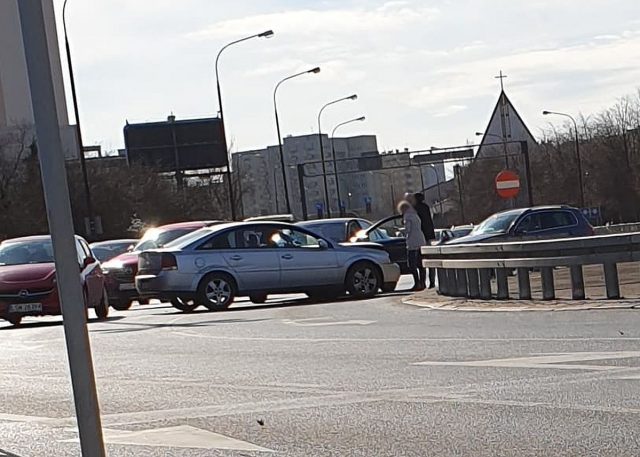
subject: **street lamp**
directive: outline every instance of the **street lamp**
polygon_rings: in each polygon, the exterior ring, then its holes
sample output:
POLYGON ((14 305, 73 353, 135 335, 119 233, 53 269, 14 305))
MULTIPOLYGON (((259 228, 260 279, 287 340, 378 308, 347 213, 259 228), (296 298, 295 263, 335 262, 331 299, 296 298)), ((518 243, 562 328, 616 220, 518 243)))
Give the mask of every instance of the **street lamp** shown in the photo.
MULTIPOLYGON (((337 196, 340 215, 343 216, 343 212, 341 202, 340 190, 335 152, 335 146, 334 139, 335 133, 337 129, 343 126, 354 122, 358 122, 365 121, 366 117, 362 116, 337 124, 333 129, 331 135, 332 157, 337 196)), ((325 190, 326 188, 326 173, 325 175, 325 190)), ((328 201, 328 194, 326 197, 328 201)))
MULTIPOLYGON (((324 109, 331 105, 344 101, 349 100, 357 100, 357 93, 349 96, 334 100, 325 104, 320 110, 318 116, 318 135, 320 147, 322 166, 324 187, 325 199, 325 203, 327 206, 327 215, 330 219, 331 215, 330 203, 329 199, 326 172, 326 168, 324 151, 322 139, 321 118, 322 113, 324 109)), ((338 201, 339 209, 340 207, 340 201, 338 201)))
POLYGON ((505 161, 505 167, 509 169, 508 158, 508 154, 507 147, 506 138, 496 134, 479 132, 475 132, 476 137, 477 136, 484 136, 496 138, 500 140, 503 144, 504 153, 505 161))
MULTIPOLYGON (((442 218, 443 212, 443 207, 441 191, 440 186, 440 179, 439 174, 434 164, 426 164, 435 174, 436 177, 437 187, 438 196, 440 209, 440 214, 442 218)), ((419 165, 421 176, 422 178, 422 165, 419 165)), ((423 191, 429 188, 424 187, 424 183, 423 182, 423 187, 422 191, 425 192, 423 191)))
POLYGON ((242 38, 231 42, 222 47, 219 51, 215 60, 215 70, 217 94, 219 107, 219 116, 222 126, 222 130, 223 142, 227 156, 228 187, 230 208, 232 221, 236 219, 236 214, 235 207, 233 186, 231 181, 230 158, 230 152, 227 147, 226 132, 224 121, 222 100, 218 66, 220 56, 224 50, 233 45, 239 43, 255 38, 268 38, 273 36, 274 32, 271 30, 267 30, 267 31, 242 38))
POLYGON ((89 235, 92 237, 95 231, 95 222, 93 218, 93 210, 85 158, 84 153, 84 148, 81 130, 81 123, 79 113, 74 74, 71 57, 70 46, 68 38, 66 22, 66 14, 67 0, 63 4, 63 26, 65 42, 65 46, 69 75, 74 111, 74 115, 76 123, 76 132, 79 149, 79 157, 85 193, 85 199, 87 213, 89 221, 89 235))
POLYGON ((578 172, 579 176, 580 196, 580 200, 581 208, 585 208, 585 199, 583 183, 583 178, 581 158, 580 152, 578 130, 577 123, 573 116, 565 113, 544 110, 542 113, 544 115, 556 115, 566 117, 570 119, 573 123, 574 127, 575 139, 575 150, 577 161, 578 172))
POLYGON ((297 73, 280 80, 275 87, 273 94, 273 99, 275 119, 278 138, 279 152, 282 171, 283 183, 287 212, 291 214, 291 208, 286 175, 286 168, 284 156, 279 121, 277 106, 277 92, 280 85, 289 80, 306 74, 316 74, 320 72, 320 67, 316 67, 309 70, 297 73))

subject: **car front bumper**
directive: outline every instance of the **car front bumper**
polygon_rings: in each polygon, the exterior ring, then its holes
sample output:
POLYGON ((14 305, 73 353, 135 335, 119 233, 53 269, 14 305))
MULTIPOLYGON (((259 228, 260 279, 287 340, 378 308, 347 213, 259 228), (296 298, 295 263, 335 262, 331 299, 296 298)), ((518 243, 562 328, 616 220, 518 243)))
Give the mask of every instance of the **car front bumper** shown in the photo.
POLYGON ((400 279, 401 270, 398 264, 394 263, 390 263, 388 264, 381 264, 380 266, 382 271, 383 279, 383 283, 395 283, 400 279))

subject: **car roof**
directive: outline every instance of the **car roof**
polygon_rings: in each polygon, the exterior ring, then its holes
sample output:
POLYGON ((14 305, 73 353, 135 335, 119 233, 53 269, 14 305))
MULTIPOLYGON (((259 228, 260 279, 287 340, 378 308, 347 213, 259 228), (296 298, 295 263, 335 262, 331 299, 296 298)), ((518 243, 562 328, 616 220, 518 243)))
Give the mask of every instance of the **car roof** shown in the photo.
MULTIPOLYGON (((46 241, 51 239, 51 235, 29 235, 31 236, 18 237, 4 240, 2 243, 27 242, 34 241, 46 241)), ((74 235, 76 241, 83 238, 77 235, 74 235)))
POLYGON ((317 219, 299 222, 295 225, 313 225, 318 224, 337 223, 345 223, 349 222, 353 220, 362 220, 362 218, 351 217, 353 218, 333 218, 317 219))
POLYGON ((181 222, 166 224, 160 226, 154 227, 149 227, 149 229, 153 229, 162 231, 166 231, 176 229, 194 229, 219 224, 224 222, 222 221, 210 220, 212 221, 191 221, 181 222))
POLYGON ((114 240, 108 240, 97 242, 92 243, 91 242, 90 247, 96 247, 107 246, 113 244, 122 244, 129 243, 134 244, 138 242, 140 240, 136 239, 116 239, 114 240))

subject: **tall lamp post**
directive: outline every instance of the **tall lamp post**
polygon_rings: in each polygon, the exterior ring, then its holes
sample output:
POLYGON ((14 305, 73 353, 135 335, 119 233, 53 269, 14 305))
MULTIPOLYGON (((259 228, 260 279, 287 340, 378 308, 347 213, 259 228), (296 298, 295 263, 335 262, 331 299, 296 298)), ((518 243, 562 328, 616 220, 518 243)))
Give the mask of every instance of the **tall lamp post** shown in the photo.
POLYGON ((496 134, 479 132, 475 132, 475 135, 484 137, 485 136, 499 139, 503 144, 504 155, 505 161, 505 168, 509 168, 508 158, 508 154, 506 144, 506 139, 501 136, 496 134))
POLYGON ((231 42, 222 47, 219 51, 215 60, 215 70, 217 94, 219 109, 219 115, 222 125, 222 131, 223 141, 227 158, 227 165, 229 201, 232 221, 236 219, 236 212, 234 198, 234 193, 231 175, 231 165, 230 152, 228 149, 226 137, 226 131, 224 121, 223 108, 218 66, 220 56, 224 50, 233 45, 255 38, 267 38, 273 36, 274 33, 271 29, 266 31, 242 38, 231 42))
MULTIPOLYGON (((334 100, 327 103, 320 109, 318 116, 318 134, 320 149, 322 165, 325 199, 325 203, 327 206, 327 215, 330 219, 331 215, 331 207, 329 199, 326 170, 325 156, 322 139, 321 116, 325 108, 329 106, 343 101, 350 100, 357 100, 357 93, 349 96, 334 100)), ((338 200, 339 210, 342 214, 340 207, 340 201, 338 200)), ((334 163, 335 166, 335 160, 334 163)))
MULTIPOLYGON (((335 146, 334 139, 335 133, 339 128, 343 126, 351 123, 365 121, 366 117, 362 116, 357 118, 351 119, 338 124, 334 127, 331 133, 332 160, 334 173, 334 177, 336 184, 336 189, 339 211, 341 218, 344 214, 343 208, 341 202, 340 189, 338 175, 336 158, 335 151, 335 146)), ((326 173, 324 173, 325 181, 325 190, 327 189, 326 184, 326 173)), ((328 192, 326 196, 327 200, 327 204, 329 205, 328 200, 328 192)), ((324 165, 324 158, 323 160, 323 167, 324 165)), ((356 97, 355 95, 351 97, 356 97)))
POLYGON ((577 161, 577 165, 579 177, 580 195, 580 200, 581 208, 585 208, 585 198, 583 182, 582 162, 580 153, 579 138, 577 123, 574 117, 568 114, 559 112, 549 111, 546 110, 541 114, 546 115, 555 115, 562 116, 568 118, 572 121, 574 126, 575 140, 575 150, 577 161))
POLYGON ((65 44, 65 48, 71 88, 72 99, 76 124, 76 133, 79 150, 79 157, 83 179, 85 195, 85 201, 87 214, 89 221, 89 235, 93 237, 95 230, 95 222, 93 218, 93 210, 88 175, 84 153, 84 148, 81 130, 81 126, 75 81, 71 57, 70 47, 67 30, 66 19, 66 14, 67 0, 63 4, 63 25, 65 44))
POLYGON ((278 88, 286 81, 307 74, 315 74, 320 72, 320 67, 316 67, 309 70, 297 73, 280 80, 275 87, 273 94, 273 99, 275 119, 278 138, 279 152, 282 172, 283 184, 287 212, 291 214, 291 207, 286 174, 286 167, 284 157, 282 141, 277 106, 277 94, 278 88))

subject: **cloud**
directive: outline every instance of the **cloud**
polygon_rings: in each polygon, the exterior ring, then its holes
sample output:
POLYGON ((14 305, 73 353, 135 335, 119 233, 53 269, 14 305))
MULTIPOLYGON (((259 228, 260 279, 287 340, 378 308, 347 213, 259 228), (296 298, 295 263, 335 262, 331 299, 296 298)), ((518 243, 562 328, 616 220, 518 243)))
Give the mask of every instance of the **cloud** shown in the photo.
POLYGON ((454 104, 434 113, 432 117, 446 117, 451 116, 460 112, 468 109, 468 106, 464 105, 456 105, 454 104))

